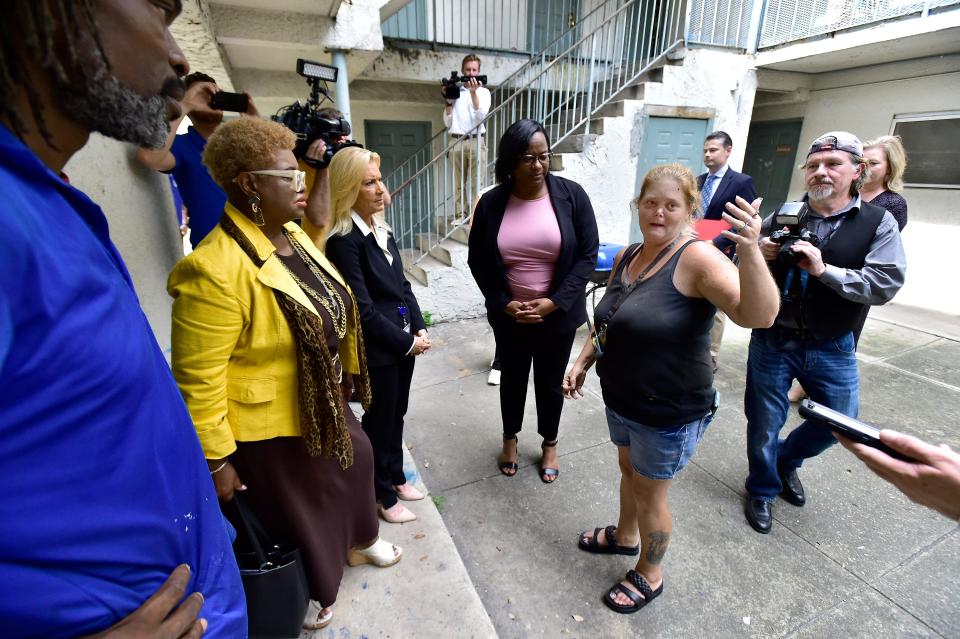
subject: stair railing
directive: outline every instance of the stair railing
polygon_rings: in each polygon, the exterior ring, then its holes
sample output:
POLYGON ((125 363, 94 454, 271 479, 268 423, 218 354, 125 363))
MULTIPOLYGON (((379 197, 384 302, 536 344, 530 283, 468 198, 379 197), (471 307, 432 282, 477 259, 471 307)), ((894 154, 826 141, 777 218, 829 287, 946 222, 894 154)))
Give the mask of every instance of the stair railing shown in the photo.
POLYGON ((589 135, 591 118, 622 91, 662 61, 668 52, 683 42, 686 0, 623 0, 621 6, 586 29, 582 21, 578 38, 549 60, 545 52, 526 66, 501 96, 483 121, 469 133, 482 136, 458 138, 444 134, 428 160, 426 146, 415 161, 406 163, 388 176, 386 181, 394 199, 386 215, 409 266, 432 252, 436 255, 439 242, 450 235, 470 212, 477 193, 492 182, 492 170, 500 137, 512 123, 521 118, 533 118, 544 124, 553 146, 576 133, 589 135))

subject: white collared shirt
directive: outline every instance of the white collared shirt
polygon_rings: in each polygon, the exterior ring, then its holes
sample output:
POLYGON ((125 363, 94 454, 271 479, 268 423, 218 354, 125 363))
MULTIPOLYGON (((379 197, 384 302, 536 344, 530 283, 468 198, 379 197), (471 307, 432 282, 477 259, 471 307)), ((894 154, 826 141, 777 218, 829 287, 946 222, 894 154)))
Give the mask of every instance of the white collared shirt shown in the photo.
POLYGON ((719 184, 720 180, 721 181, 728 169, 728 163, 723 166, 715 173, 708 173, 706 177, 711 177, 709 176, 714 175, 718 178, 716 183, 719 184))
POLYGON ((363 218, 356 212, 352 210, 351 215, 353 221, 364 236, 373 233, 376 242, 383 252, 389 264, 393 264, 393 257, 388 246, 388 234, 391 229, 376 217, 374 217, 374 228, 371 229, 363 218))
MULTIPOLYGON (((393 264, 393 257, 389 250, 388 243, 388 235, 390 228, 375 216, 374 219, 374 227, 371 229, 364 219, 356 212, 352 210, 351 217, 354 223, 364 236, 373 233, 376 242, 383 252, 389 264, 393 264)), ((412 335, 413 334, 412 323, 408 323, 404 330, 412 335)), ((406 354, 410 354, 416 342, 415 338, 406 354)))
MULTIPOLYGON (((479 108, 473 109, 473 102, 468 89, 461 88, 460 96, 454 103, 450 114, 444 109, 443 118, 444 124, 448 129, 448 133, 455 135, 462 135, 469 134, 488 114, 491 104, 491 93, 486 87, 479 87, 476 92, 478 98, 479 108)), ((481 126, 476 133, 485 134, 485 127, 481 126)))

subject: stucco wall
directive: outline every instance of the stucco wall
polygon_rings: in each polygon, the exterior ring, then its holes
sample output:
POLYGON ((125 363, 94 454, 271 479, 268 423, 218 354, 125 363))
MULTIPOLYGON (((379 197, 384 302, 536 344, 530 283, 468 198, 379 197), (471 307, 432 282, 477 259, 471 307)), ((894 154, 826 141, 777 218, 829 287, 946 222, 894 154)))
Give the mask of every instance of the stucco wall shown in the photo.
MULTIPOLYGON (((902 114, 957 110, 960 106, 960 71, 920 77, 812 91, 805 112, 800 144, 801 153, 807 144, 819 134, 832 130, 848 130, 864 140, 889 133, 894 115, 902 114)), ((960 190, 925 189, 907 189, 904 194, 909 204, 911 220, 941 224, 960 225, 960 190)), ((790 191, 791 197, 799 197, 804 190, 802 177, 798 171, 791 180, 790 191)), ((804 158, 797 156, 798 165, 804 158)))
MULTIPOLYGON (((849 130, 865 140, 889 132, 894 114, 900 114, 956 110, 960 107, 960 72, 953 72, 812 91, 803 115, 804 119, 800 142, 801 156, 807 144, 819 134, 831 130, 849 130)), ((926 308, 952 314, 960 314, 960 287, 945 285, 950 267, 945 260, 960 243, 960 189, 908 189, 903 194, 908 203, 910 220, 902 235, 908 262, 907 282, 895 299, 896 303, 926 308)), ((804 192, 802 177, 798 170, 791 181, 790 196, 798 199, 804 192)), ((854 83, 856 76, 850 76, 850 83, 854 83)), ((798 156, 798 166, 803 158, 798 156)))
MULTIPOLYGON (((629 201, 636 195, 638 158, 644 139, 644 126, 652 109, 657 115, 672 115, 676 117, 702 117, 709 112, 708 130, 724 129, 736 140, 746 140, 756 85, 755 74, 746 56, 708 50, 691 50, 682 65, 665 67, 663 83, 647 83, 643 101, 627 100, 623 117, 605 119, 603 132, 582 154, 564 154, 562 176, 579 182, 590 196, 597 218, 601 241, 619 244, 629 243, 631 219, 629 201)), ((737 144, 729 164, 738 170, 742 165, 744 144, 737 144)))
POLYGON ((171 301, 166 292, 166 275, 183 252, 167 176, 145 169, 135 160, 133 147, 93 134, 88 143, 67 165, 65 170, 73 185, 86 193, 102 207, 110 225, 111 236, 125 261, 133 279, 142 306, 162 348, 168 353, 170 345, 171 301))

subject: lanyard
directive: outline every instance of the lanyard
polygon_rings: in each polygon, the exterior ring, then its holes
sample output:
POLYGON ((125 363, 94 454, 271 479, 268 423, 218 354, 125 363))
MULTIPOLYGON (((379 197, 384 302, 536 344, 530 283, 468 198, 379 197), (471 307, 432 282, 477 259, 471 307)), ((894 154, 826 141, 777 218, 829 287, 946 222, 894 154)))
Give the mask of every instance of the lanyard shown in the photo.
MULTIPOLYGON (((638 275, 636 279, 627 286, 622 288, 617 298, 604 318, 596 324, 604 327, 612 318, 626 298, 643 282, 646 275, 656 268, 663 259, 675 246, 680 238, 678 236, 667 246, 661 250, 650 264, 638 275)), ((618 271, 616 277, 620 277, 621 271, 629 269, 629 262, 642 252, 643 245, 641 245, 638 251, 632 254, 623 261, 623 268, 618 271)))

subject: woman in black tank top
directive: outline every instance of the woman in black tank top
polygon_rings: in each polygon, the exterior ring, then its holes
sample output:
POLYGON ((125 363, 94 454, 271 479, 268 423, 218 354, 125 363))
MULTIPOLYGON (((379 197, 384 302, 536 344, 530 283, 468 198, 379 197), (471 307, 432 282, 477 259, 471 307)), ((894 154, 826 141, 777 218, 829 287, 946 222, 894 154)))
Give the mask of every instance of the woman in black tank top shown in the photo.
POLYGON ((624 500, 617 524, 580 534, 578 546, 585 551, 603 554, 641 555, 635 567, 603 597, 604 603, 618 613, 634 613, 663 591, 661 564, 672 534, 672 519, 667 498, 672 479, 687 464, 716 409, 709 332, 718 307, 739 325, 752 328, 770 327, 779 309, 779 294, 758 247, 760 219, 755 206, 737 197, 738 208, 730 205, 723 219, 735 229, 722 234, 738 245, 739 270, 710 243, 696 241, 690 230, 699 201, 694 175, 688 168, 675 164, 656 167, 646 175, 636 205, 645 243, 623 249, 617 259, 604 296, 595 311, 595 329, 564 381, 565 396, 578 399, 587 371, 596 361, 612 440, 617 446, 622 476, 620 494, 634 497, 624 500))

